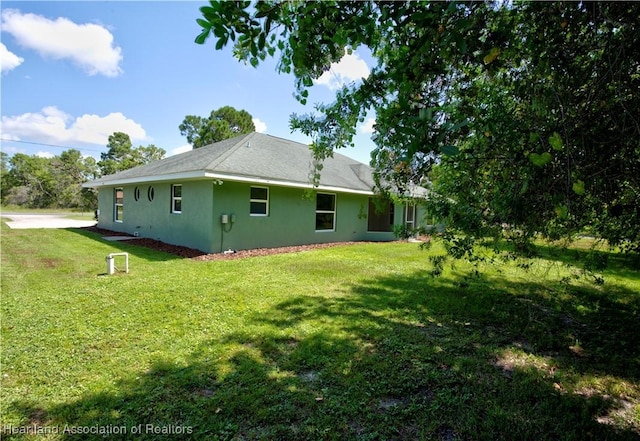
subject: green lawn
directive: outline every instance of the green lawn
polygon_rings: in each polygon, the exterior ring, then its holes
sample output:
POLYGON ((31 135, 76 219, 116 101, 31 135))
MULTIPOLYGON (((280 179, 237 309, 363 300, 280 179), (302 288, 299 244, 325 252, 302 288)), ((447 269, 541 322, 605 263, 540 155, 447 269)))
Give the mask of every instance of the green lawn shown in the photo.
POLYGON ((478 276, 467 277, 472 268, 465 264, 447 265, 441 278, 430 278, 429 255, 443 253, 437 246, 426 252, 413 243, 361 244, 241 260, 204 262, 182 259, 131 245, 101 241, 100 236, 79 230, 10 230, 2 223, 2 340, 1 439, 113 439, 416 440, 481 440, 637 439, 640 435, 640 272, 632 263, 612 253, 600 287, 585 280, 560 281, 577 271, 572 265, 586 256, 581 249, 556 254, 547 249, 528 271, 511 262, 498 267, 484 266, 478 276), (130 252, 130 273, 106 276, 105 255, 119 251, 130 252), (19 434, 28 429, 38 435, 19 434))

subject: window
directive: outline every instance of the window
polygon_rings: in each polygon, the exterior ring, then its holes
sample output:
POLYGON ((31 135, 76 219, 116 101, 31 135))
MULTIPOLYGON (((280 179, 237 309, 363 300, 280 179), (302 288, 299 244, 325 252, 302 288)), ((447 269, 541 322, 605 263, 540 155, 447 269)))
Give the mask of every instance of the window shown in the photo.
POLYGON ((150 187, 149 185, 147 193, 148 199, 150 202, 153 201, 154 197, 154 189, 151 185, 150 187))
POLYGON ((369 201, 368 212, 368 231, 373 232, 389 232, 393 231, 394 217, 395 214, 394 209, 394 204, 387 200, 376 200, 370 197, 369 201))
POLYGON ((405 207, 404 219, 406 227, 411 229, 415 227, 416 207, 414 204, 406 204, 405 207))
POLYGON ((123 222, 123 188, 114 188, 114 222, 123 222))
POLYGON ((140 191, 139 187, 136 186, 134 189, 134 199, 136 202, 139 201, 140 197, 140 191))
POLYGON ((250 216, 268 216, 268 199, 269 193, 268 188, 264 187, 250 187, 250 216))
POLYGON ((178 214, 182 212, 182 185, 172 185, 171 192, 171 212, 174 213, 178 213, 178 214))
POLYGON ((315 227, 316 231, 331 231, 335 230, 336 202, 336 194, 321 193, 317 193, 316 198, 316 216, 315 227))

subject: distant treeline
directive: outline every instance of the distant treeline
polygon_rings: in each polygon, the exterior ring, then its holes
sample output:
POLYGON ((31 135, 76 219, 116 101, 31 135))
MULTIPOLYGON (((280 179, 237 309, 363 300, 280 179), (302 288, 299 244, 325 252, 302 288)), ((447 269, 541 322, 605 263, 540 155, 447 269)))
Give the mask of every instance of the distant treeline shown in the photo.
POLYGON ((129 135, 117 131, 109 137, 108 151, 101 154, 101 160, 97 161, 92 157, 84 157, 79 150, 69 149, 54 157, 43 157, 18 153, 11 156, 4 152, 0 152, 1 166, 0 196, 3 205, 14 205, 32 208, 68 208, 86 210, 93 210, 97 208, 97 193, 92 189, 82 188, 83 183, 101 176, 124 170, 163 158, 166 151, 153 145, 133 148, 129 135))

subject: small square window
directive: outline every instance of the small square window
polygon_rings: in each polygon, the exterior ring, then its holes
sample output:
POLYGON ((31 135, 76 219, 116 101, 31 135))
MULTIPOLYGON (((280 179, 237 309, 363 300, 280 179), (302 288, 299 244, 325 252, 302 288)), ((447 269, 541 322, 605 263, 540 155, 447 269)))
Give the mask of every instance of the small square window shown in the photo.
POLYGON ((336 194, 321 193, 317 193, 316 198, 316 212, 315 231, 335 231, 336 204, 336 194))
POLYGON ((266 187, 250 187, 250 216, 268 216, 269 196, 269 189, 266 187))

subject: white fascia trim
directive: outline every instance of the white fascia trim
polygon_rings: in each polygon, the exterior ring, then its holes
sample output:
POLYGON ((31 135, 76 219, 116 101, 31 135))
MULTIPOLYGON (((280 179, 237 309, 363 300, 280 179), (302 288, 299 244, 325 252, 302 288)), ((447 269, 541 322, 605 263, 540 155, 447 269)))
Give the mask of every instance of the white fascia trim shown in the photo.
POLYGON ((142 183, 157 182, 165 181, 190 180, 206 178, 206 174, 202 171, 197 171, 193 172, 189 172, 173 174, 156 175, 133 178, 127 178, 110 180, 105 182, 88 182, 81 185, 85 188, 91 188, 108 187, 122 185, 126 185, 142 183))
POLYGON ((301 188, 322 191, 336 192, 367 195, 374 195, 373 191, 369 190, 360 190, 341 187, 321 185, 315 187, 313 184, 279 180, 266 178, 260 178, 245 176, 197 171, 183 173, 147 176, 136 178, 128 178, 112 180, 104 182, 88 182, 81 185, 85 188, 95 188, 116 186, 165 181, 182 181, 202 179, 213 179, 269 185, 297 188, 301 188))

